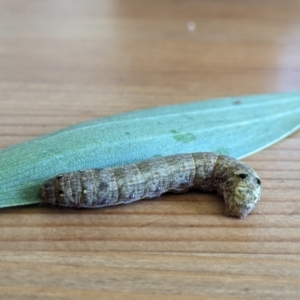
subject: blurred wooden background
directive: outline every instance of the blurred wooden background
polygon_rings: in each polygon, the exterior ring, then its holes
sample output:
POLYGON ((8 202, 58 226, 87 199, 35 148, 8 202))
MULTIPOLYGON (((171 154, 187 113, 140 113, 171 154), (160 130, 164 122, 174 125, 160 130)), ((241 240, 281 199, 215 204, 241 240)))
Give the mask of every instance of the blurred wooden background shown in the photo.
MULTIPOLYGON (((138 109, 210 98, 248 94, 300 90, 300 1, 296 0, 241 0, 196 0, 174 1, 94 0, 58 1, 0 0, 0 148, 6 147, 78 122, 138 109)), ((206 299, 298 299, 300 292, 300 157, 300 131, 279 143, 243 161, 258 170, 264 184, 264 199, 246 220, 229 219, 223 216, 224 205, 218 196, 192 193, 181 195, 166 195, 155 201, 143 201, 130 205, 91 211, 32 206, 0 209, 0 294, 2 299, 154 299, 206 299)))

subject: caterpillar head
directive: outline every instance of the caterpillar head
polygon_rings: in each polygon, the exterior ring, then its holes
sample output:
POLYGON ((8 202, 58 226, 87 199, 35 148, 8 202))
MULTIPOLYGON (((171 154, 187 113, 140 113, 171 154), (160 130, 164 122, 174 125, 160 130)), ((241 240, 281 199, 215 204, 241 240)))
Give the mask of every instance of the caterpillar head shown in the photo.
POLYGON ((261 182, 258 176, 254 170, 248 168, 248 170, 236 170, 232 176, 226 181, 224 185, 223 194, 225 202, 225 216, 231 216, 245 218, 254 208, 259 201, 261 197, 262 191, 261 182))

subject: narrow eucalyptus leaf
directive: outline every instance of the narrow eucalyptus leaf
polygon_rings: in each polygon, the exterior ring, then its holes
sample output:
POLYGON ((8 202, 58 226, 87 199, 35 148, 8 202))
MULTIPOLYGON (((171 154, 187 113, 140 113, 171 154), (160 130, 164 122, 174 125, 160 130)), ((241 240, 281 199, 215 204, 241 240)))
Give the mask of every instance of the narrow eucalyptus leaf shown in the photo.
POLYGON ((204 101, 153 108, 95 120, 69 127, 65 129, 4 149, 0 153, 0 207, 30 204, 40 202, 39 195, 40 186, 48 179, 53 177, 60 173, 70 172, 87 169, 118 166, 157 157, 181 153, 204 152, 213 152, 227 155, 237 158, 242 158, 258 151, 276 142, 300 128, 300 92, 288 93, 255 95, 204 101))

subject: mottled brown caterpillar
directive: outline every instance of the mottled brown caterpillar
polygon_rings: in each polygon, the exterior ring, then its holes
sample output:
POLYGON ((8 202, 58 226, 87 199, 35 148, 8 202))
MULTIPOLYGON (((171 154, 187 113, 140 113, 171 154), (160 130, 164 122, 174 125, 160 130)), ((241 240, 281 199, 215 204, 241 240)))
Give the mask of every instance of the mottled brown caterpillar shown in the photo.
POLYGON ((225 216, 246 217, 252 210, 260 199, 262 190, 260 179, 254 170, 237 160, 228 156, 203 152, 190 154, 181 154, 152 159, 133 164, 110 168, 98 169, 92 169, 61 174, 54 178, 47 181, 41 188, 41 197, 44 202, 67 207, 76 207, 97 208, 114 205, 131 203, 138 200, 158 197, 167 192, 185 192, 191 188, 195 188, 204 191, 216 191, 225 198, 225 216))

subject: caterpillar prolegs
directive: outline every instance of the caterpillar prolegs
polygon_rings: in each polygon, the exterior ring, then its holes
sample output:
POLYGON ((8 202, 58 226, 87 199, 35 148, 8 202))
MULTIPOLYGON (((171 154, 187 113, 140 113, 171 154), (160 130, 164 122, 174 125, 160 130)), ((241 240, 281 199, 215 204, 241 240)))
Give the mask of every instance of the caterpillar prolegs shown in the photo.
POLYGON ((254 170, 237 160, 228 156, 205 152, 187 154, 180 154, 147 160, 133 164, 110 168, 84 170, 61 174, 47 181, 41 188, 41 197, 44 202, 67 207, 101 208, 107 206, 130 203, 138 200, 158 197, 164 193, 169 192, 181 193, 193 188, 205 191, 217 191, 219 195, 223 196, 225 201, 225 215, 244 218, 250 213, 260 199, 262 191, 260 179, 254 170))

